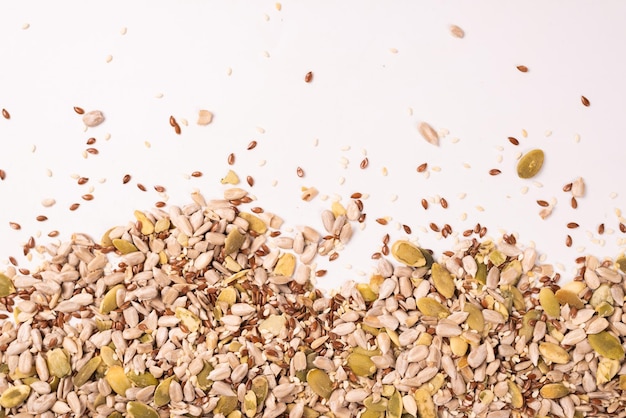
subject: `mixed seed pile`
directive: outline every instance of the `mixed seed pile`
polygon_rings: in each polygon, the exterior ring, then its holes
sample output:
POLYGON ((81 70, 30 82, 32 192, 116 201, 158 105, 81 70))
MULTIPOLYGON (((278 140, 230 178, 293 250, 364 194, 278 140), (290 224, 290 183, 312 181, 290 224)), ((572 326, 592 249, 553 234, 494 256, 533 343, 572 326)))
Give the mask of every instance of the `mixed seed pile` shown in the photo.
POLYGON ((73 416, 152 418, 172 416, 245 418, 302 417, 424 418, 439 417, 543 417, 626 416, 626 332, 625 293, 626 258, 599 260, 592 256, 578 258, 579 275, 561 288, 552 266, 539 263, 534 248, 519 248, 512 237, 497 243, 468 237, 438 258, 408 240, 399 240, 390 245, 394 263, 382 255, 368 284, 348 282, 329 297, 314 287, 313 278, 321 276, 314 257, 336 254, 351 237, 351 223, 362 219, 361 207, 352 201, 345 213, 324 212, 325 237, 311 227, 302 227, 287 237, 280 218, 259 208, 248 213, 242 208, 251 201, 243 189, 228 189, 223 199, 207 201, 197 192, 189 205, 135 213, 136 221, 108 230, 98 243, 85 234, 74 234, 71 241, 38 248, 47 258, 41 267, 25 275, 11 267, 0 277, 0 309, 13 315, 2 314, 0 341, 0 416, 38 417, 73 416))

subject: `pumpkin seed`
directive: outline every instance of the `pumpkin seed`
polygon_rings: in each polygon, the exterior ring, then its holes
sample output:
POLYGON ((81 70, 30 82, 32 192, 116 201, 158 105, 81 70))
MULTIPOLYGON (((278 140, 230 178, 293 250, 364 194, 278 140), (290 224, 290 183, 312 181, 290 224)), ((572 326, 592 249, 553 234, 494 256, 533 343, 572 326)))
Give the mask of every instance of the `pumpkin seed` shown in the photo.
POLYGON ((180 319, 181 323, 187 327, 190 332, 197 332, 201 324, 201 321, 197 315, 185 308, 179 306, 176 308, 175 313, 176 318, 180 319))
POLYGON ((208 375, 212 372, 214 368, 209 362, 205 360, 202 370, 198 373, 197 378, 198 386, 203 390, 207 390, 212 384, 214 382, 208 379, 208 375))
POLYGON ((545 360, 558 364, 567 364, 570 360, 570 356, 568 352, 564 349, 558 345, 553 343, 547 342, 542 342, 539 346, 539 351, 545 360))
POLYGON ((267 378, 264 376, 257 376, 252 380, 251 389, 255 394, 257 401, 257 405, 263 405, 267 397, 269 389, 269 384, 267 378))
POLYGON ((488 257, 491 262, 496 266, 500 266, 501 265, 506 261, 506 257, 503 253, 498 250, 492 250, 494 251, 490 252, 488 257))
POLYGON ((482 309, 471 303, 465 303, 463 310, 469 314, 466 320, 466 323, 470 329, 474 330, 480 333, 484 330, 485 320, 484 322, 484 317, 482 313, 482 309))
POLYGON ((127 411, 129 418, 159 418, 158 412, 152 408, 140 402, 134 401, 129 401, 126 406, 127 411))
POLYGON ((167 405, 170 401, 170 397, 169 392, 170 386, 175 376, 170 376, 159 383, 155 390, 154 398, 154 402, 155 406, 160 407, 167 405))
POLYGON ((260 323, 258 327, 259 331, 265 331, 269 332, 275 336, 278 336, 282 330, 285 326, 287 319, 282 315, 270 315, 260 323))
POLYGON ((594 290, 590 299, 589 304, 595 308, 603 303, 607 303, 611 305, 615 302, 614 301, 611 294, 611 290, 609 284, 601 284, 598 288, 594 290))
POLYGON ((238 176, 233 170, 229 170, 225 176, 221 179, 221 183, 224 184, 230 184, 235 185, 239 184, 240 180, 238 176))
POLYGON ((466 340, 459 336, 450 337, 450 346, 452 353, 456 356, 460 357, 464 356, 467 352, 469 345, 466 340))
POLYGON ((249 222, 249 229, 259 234, 265 234, 267 231, 267 225, 258 217, 250 213, 245 212, 241 212, 237 215, 249 222))
POLYGON ((127 254, 138 251, 137 247, 135 245, 128 241, 121 239, 117 238, 112 240, 112 245, 119 251, 123 254, 127 254))
POLYGON ((450 311, 444 306, 433 298, 426 297, 422 297, 417 300, 417 307, 422 314, 428 316, 434 317, 439 319, 448 317, 450 315, 450 311))
POLYGON ((72 370, 68 356, 64 350, 60 348, 55 349, 51 350, 47 353, 46 358, 48 369, 51 375, 60 378, 64 377, 71 374, 72 370))
POLYGON ((290 253, 285 253, 280 256, 274 270, 275 275, 291 277, 295 269, 296 260, 294 255, 290 253))
POLYGON ((157 221, 154 227, 154 232, 158 234, 159 233, 169 230, 170 226, 171 226, 171 222, 169 218, 162 218, 158 220, 157 221))
POLYGON ((135 218, 141 223, 141 233, 144 235, 149 235, 155 232, 155 227, 154 225, 143 212, 136 210, 135 209, 134 214, 135 218))
POLYGON ((224 254, 228 255, 238 251, 241 247, 245 241, 246 235, 240 233, 238 228, 232 228, 225 239, 224 246, 224 254))
POLYGON ((558 399, 567 396, 570 392, 568 388, 562 383, 549 383, 541 387, 540 393, 543 398, 550 399, 558 399))
POLYGON ((82 366, 73 378, 73 382, 76 387, 80 387, 88 381, 102 362, 102 358, 99 356, 95 356, 82 366))
POLYGON ((327 399, 329 398, 333 390, 333 384, 330 378, 327 373, 322 370, 318 369, 311 369, 307 374, 306 380, 311 390, 321 397, 327 399))
POLYGON ((430 256, 430 253, 421 249, 409 241, 403 240, 398 240, 392 245, 391 252, 394 258, 398 261, 408 266, 417 267, 428 267, 428 260, 426 253, 430 256))
POLYGON ((216 406, 213 412, 219 414, 228 415, 236 409, 238 405, 238 400, 236 396, 220 396, 216 406))
POLYGON ((452 275, 443 267, 437 263, 433 263, 431 267, 431 277, 433 281, 435 287, 440 294, 447 298, 451 298, 454 296, 456 288, 452 275))
POLYGON ((544 162, 544 152, 540 149, 535 149, 530 151, 521 157, 517 165, 517 173, 520 178, 527 179, 531 178, 537 175, 541 168, 544 162))
POLYGON ((395 389, 393 393, 389 398, 387 409, 387 418, 401 418, 403 407, 402 397, 400 393, 395 389))
POLYGON ((105 295, 102 300, 100 307, 100 313, 104 314, 108 314, 112 311, 118 308, 117 301, 117 292, 120 290, 125 289, 125 286, 122 284, 118 284, 109 290, 105 295))
POLYGON ((577 294, 570 290, 562 288, 555 292, 555 295, 561 305, 568 305, 577 309, 581 309, 584 308, 584 304, 581 299, 577 295, 577 294))
POLYGON ((613 306, 607 302, 603 302, 596 306, 595 310, 600 317, 608 317, 612 315, 614 311, 615 310, 613 306))
POLYGON ((365 283, 358 283, 356 286, 357 290, 359 291, 365 302, 372 302, 378 299, 378 294, 374 292, 369 284, 365 283))
POLYGON ((245 415, 249 418, 251 418, 255 416, 257 408, 257 401, 256 394, 251 390, 246 393, 244 397, 243 407, 245 415))
POLYGON ((132 383, 128 378, 125 373, 123 367, 116 365, 109 368, 105 376, 106 380, 114 391, 121 396, 125 396, 127 390, 132 387, 132 383))
POLYGON ((9 277, 2 273, 0 273, 0 297, 6 297, 16 292, 16 290, 11 279, 9 277))
POLYGON ((524 398, 521 391, 520 387, 512 380, 507 380, 509 391, 510 396, 511 394, 511 406, 516 409, 524 407, 524 398))
POLYGON ((4 390, 0 398, 0 405, 3 407, 8 409, 17 407, 23 403, 29 395, 31 390, 30 386, 26 385, 16 385, 4 390))
POLYGON ((369 410, 373 412, 380 413, 385 413, 388 408, 388 400, 384 398, 380 398, 378 401, 374 402, 374 399, 371 395, 364 400, 364 406, 369 410))
POLYGON ((588 335, 588 340, 592 348, 600 355, 607 358, 617 360, 623 360, 625 356, 625 352, 618 338, 606 331, 601 332, 596 334, 588 335))
POLYGON ((623 272, 626 273, 626 256, 621 256, 617 258, 615 262, 617 268, 623 272))
POLYGON ((607 358, 602 358, 598 364, 596 374, 596 384, 601 385, 607 383, 612 380, 615 375, 619 372, 621 365, 619 360, 607 358))
POLYGON ((375 365, 369 356, 364 355, 353 352, 347 358, 347 364, 356 376, 364 376, 362 377, 370 376, 375 373, 377 369, 375 365))
POLYGON ((121 366, 122 364, 121 363, 116 357, 115 351, 112 348, 108 346, 103 346, 100 350, 100 356, 102 359, 102 364, 107 365, 105 366, 110 367, 116 365, 121 366))
POLYGON ((539 295, 540 304, 547 315, 553 318, 558 318, 560 315, 560 306, 559 301, 554 294, 550 288, 541 288, 539 295))
POLYGON ((140 387, 155 386, 159 383, 157 379, 149 372, 143 373, 137 373, 133 371, 127 374, 128 379, 137 386, 140 387))
POLYGON ((428 391, 422 388, 420 388, 415 391, 414 396, 417 405, 418 413, 419 418, 438 418, 437 409, 432 398, 432 397, 428 391))
POLYGON ((229 305, 227 306, 232 306, 235 302, 236 304, 238 294, 236 289, 233 287, 227 287, 223 289, 222 290, 217 299, 217 301, 221 302, 225 302, 229 305))

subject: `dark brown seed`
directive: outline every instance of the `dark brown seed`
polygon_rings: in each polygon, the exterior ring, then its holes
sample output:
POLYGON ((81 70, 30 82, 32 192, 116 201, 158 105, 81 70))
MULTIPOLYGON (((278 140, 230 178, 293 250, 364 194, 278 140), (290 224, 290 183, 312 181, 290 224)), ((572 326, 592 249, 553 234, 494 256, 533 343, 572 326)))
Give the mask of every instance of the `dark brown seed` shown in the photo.
POLYGON ((565 192, 567 192, 571 191, 571 190, 573 186, 573 184, 572 183, 568 183, 564 185, 562 190, 565 192))
POLYGON ((123 180, 123 184, 127 184, 131 179, 131 175, 127 174, 125 176, 124 174, 123 180))
POLYGON ((5 180, 6 176, 6 174, 5 170, 1 169, 0 170, 0 180, 5 180))
POLYGON ((321 270, 317 270, 315 273, 316 277, 321 277, 325 275, 326 275, 327 271, 322 269, 321 270))
POLYGON ((26 245, 31 249, 35 247, 35 241, 34 237, 30 236, 28 240, 26 245))
POLYGON ((569 235, 566 236, 565 244, 567 247, 571 247, 572 245, 572 237, 569 235))
POLYGON ((375 252, 377 253, 373 253, 371 257, 373 259, 380 259, 382 256, 383 255, 379 252, 375 252))
POLYGON ((480 223, 477 223, 474 228, 474 233, 479 233, 481 229, 481 227, 480 223))
POLYGON ((76 113, 80 115, 84 114, 85 112, 83 108, 79 107, 74 106, 76 107, 73 108, 76 113))
POLYGON ((263 213, 264 211, 264 209, 260 207, 254 207, 250 210, 254 213, 263 213))
POLYGON ((44 215, 38 215, 36 218, 37 221, 42 222, 48 220, 48 217, 44 215))
POLYGON ((489 174, 493 176, 501 174, 501 170, 497 169, 491 169, 490 171, 489 169, 489 174))
POLYGON ((517 138, 512 137, 508 137, 509 142, 514 145, 516 146, 519 145, 519 140, 515 139, 517 138))
POLYGON ((386 256, 390 255, 389 254, 389 249, 388 245, 383 245, 383 247, 381 249, 382 254, 386 256))
POLYGON ((590 105, 590 101, 585 96, 581 96, 581 101, 584 106, 589 107, 590 105))
POLYGON ((411 228, 408 225, 404 224, 402 226, 405 233, 407 234, 411 234, 412 232, 411 228))
POLYGON ((78 177, 77 183, 80 185, 82 185, 86 184, 89 180, 89 178, 84 177, 80 177, 79 179, 78 177))
POLYGON ((363 159, 360 164, 360 168, 363 169, 367 168, 369 164, 369 161, 367 157, 363 159))
POLYGON ((174 127, 175 133, 179 135, 180 135, 182 131, 181 130, 180 126, 177 123, 174 127))
POLYGON ((163 186, 159 185, 155 185, 154 187, 155 191, 159 192, 157 193, 162 193, 166 191, 166 188, 163 186))
POLYGON ((526 66, 522 65, 518 65, 516 68, 521 72, 525 73, 528 72, 528 68, 526 66))
POLYGON ((578 228, 579 226, 580 225, 574 222, 571 222, 567 224, 567 228, 572 229, 578 228))
POLYGON ((337 252, 333 252, 329 257, 329 261, 333 261, 335 260, 339 257, 339 253, 337 252))
POLYGON ((89 137, 86 143, 88 145, 94 145, 92 144, 96 143, 96 138, 92 137, 90 139, 89 137))
POLYGON ((452 233, 452 229, 451 225, 447 224, 444 224, 443 229, 443 230, 447 231, 448 234, 451 234, 452 233))
POLYGON ((389 234, 385 234, 383 237, 382 241, 385 245, 389 243, 390 237, 390 235, 389 234))
POLYGON ((626 233, 626 226, 625 224, 620 222, 619 224, 619 228, 620 232, 625 233, 626 233))
POLYGON ((141 183, 137 183, 137 188, 144 192, 148 191, 147 190, 146 187, 142 184, 141 183))
POLYGON ((575 197, 572 197, 571 200, 571 207, 574 209, 576 209, 578 205, 577 206, 577 201, 575 197))
POLYGON ((229 165, 233 165, 235 162, 235 155, 236 154, 232 153, 228 155, 227 161, 229 165))
POLYGON ((549 205, 549 203, 547 201, 543 200, 537 200, 536 202, 539 206, 544 207, 548 207, 549 205))
POLYGON ((281 235, 281 231, 272 231, 270 234, 271 237, 276 237, 280 235, 281 235))
POLYGON ((446 199, 445 198, 441 198, 440 200, 440 204, 444 209, 448 208, 448 203, 446 199))
POLYGON ((362 194, 358 192, 356 192, 354 193, 350 196, 352 199, 360 199, 362 196, 362 194))
POLYGON ((155 203, 155 207, 160 208, 164 207, 165 205, 166 207, 166 203, 162 201, 158 201, 155 203))
POLYGON ((99 153, 98 149, 94 148, 87 148, 86 151, 91 154, 95 155, 99 154, 99 153))
POLYGON ((19 230, 21 229, 21 225, 19 223, 13 222, 9 222, 10 227, 15 230, 19 230))
POLYGON ((487 231, 487 228, 486 227, 482 227, 479 232, 479 237, 482 238, 486 235, 487 231))
POLYGON ((365 220, 367 215, 365 214, 367 213, 363 213, 359 216, 358 221, 359 223, 363 223, 365 220))
POLYGON ((2 116, 6 119, 8 120, 11 117, 9 112, 5 109, 3 107, 2 112, 2 116))
POLYGON ((429 205, 427 200, 426 199, 422 199, 421 202, 421 204, 424 209, 428 209, 428 207, 429 205))
POLYGON ((605 229, 604 223, 601 223, 598 227, 598 234, 602 235, 604 233, 605 229))
POLYGON ((70 211, 74 211, 78 209, 80 205, 79 203, 72 203, 74 204, 70 205, 69 209, 70 211))
POLYGON ((11 264, 15 266, 19 265, 18 264, 18 263, 15 257, 11 256, 8 257, 8 258, 11 264))
POLYGON ((94 196, 91 194, 85 194, 81 196, 83 200, 90 201, 94 199, 94 196))
POLYGON ((426 163, 421 163, 417 168, 417 172, 424 172, 427 168, 428 164, 426 163))
POLYGON ((247 150, 251 150, 255 148, 257 145, 257 141, 254 140, 250 142, 247 147, 247 150))
POLYGON ((305 74, 304 80, 306 83, 310 83, 312 81, 313 77, 313 73, 310 71, 305 74))
POLYGON ((361 200, 360 199, 356 199, 355 201, 355 205, 356 204, 359 211, 363 211, 363 204, 361 200))
POLYGON ((252 198, 249 196, 244 196, 241 200, 242 203, 250 203, 252 202, 252 198))
POLYGON ((253 177, 251 176, 247 176, 246 180, 247 180, 248 185, 251 187, 253 187, 255 182, 253 177))
POLYGON ((301 167, 297 167, 296 173, 297 171, 297 176, 302 178, 303 176, 304 178, 304 171, 301 167))
POLYGON ((388 223, 388 221, 384 218, 378 218, 377 217, 376 222, 382 225, 387 225, 388 223))
POLYGON ((169 124, 173 127, 174 127, 178 124, 177 123, 176 119, 172 116, 170 116, 169 119, 169 124))
POLYGON ((195 171, 191 173, 191 174, 192 177, 196 177, 197 178, 202 176, 203 174, 203 173, 199 171, 195 171))
POLYGON ((468 237, 473 234, 473 230, 469 229, 467 230, 465 230, 462 235, 465 237, 468 237))
POLYGON ((53 237, 57 237, 60 233, 58 232, 60 231, 54 230, 52 231, 51 231, 47 234, 49 238, 50 237, 53 238, 53 237))
POLYGON ((429 225, 430 229, 434 231, 435 232, 439 232, 440 230, 440 228, 434 223, 430 223, 429 225))

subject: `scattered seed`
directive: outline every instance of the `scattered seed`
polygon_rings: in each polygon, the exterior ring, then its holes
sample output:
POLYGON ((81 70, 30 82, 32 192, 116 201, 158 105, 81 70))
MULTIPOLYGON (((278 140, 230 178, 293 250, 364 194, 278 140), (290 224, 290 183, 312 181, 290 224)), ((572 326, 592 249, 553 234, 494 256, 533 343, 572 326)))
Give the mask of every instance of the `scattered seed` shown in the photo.
POLYGON ((521 157, 518 163, 517 168, 517 173, 520 178, 524 179, 528 179, 533 177, 538 174, 543 164, 544 160, 544 152, 539 149, 535 149, 530 151, 521 157))
POLYGON ((567 224, 567 228, 572 229, 578 228, 579 226, 579 224, 574 222, 570 222, 567 224))
POLYGON ((80 205, 79 203, 74 203, 70 205, 69 209, 70 211, 74 211, 78 209, 80 205))
POLYGON ((254 140, 250 142, 247 147, 247 150, 251 150, 255 148, 257 145, 257 141, 254 140))
POLYGON ((21 225, 19 223, 13 222, 9 222, 10 227, 15 230, 19 230, 21 229, 21 225))
POLYGON ((428 210, 429 205, 427 200, 426 199, 422 199, 421 202, 422 207, 426 210, 427 208, 428 210))
POLYGON ((166 192, 166 188, 163 186, 159 185, 155 185, 154 187, 155 191, 159 193, 163 193, 166 192))
POLYGON ((203 173, 199 171, 195 171, 191 173, 191 176, 196 178, 201 177, 202 177, 203 173))
POLYGON ((436 146, 439 146, 439 136, 437 132, 432 126, 425 122, 418 123, 418 130, 424 139, 429 143, 436 146))
POLYGON ((155 203, 155 207, 160 208, 164 207, 165 205, 166 207, 166 203, 162 201, 158 201, 155 203))
POLYGON ((584 106, 589 107, 590 105, 590 101, 585 96, 581 96, 581 101, 584 106))
POLYGON ((326 276, 327 270, 321 269, 322 270, 318 270, 315 272, 315 276, 318 277, 323 277, 325 274, 326 276))
POLYGON ((428 165, 427 163, 421 163, 417 168, 417 172, 421 173, 425 171, 427 169, 428 165))
POLYGON ((570 200, 571 206, 574 210, 575 209, 578 207, 577 200, 575 197, 571 197, 571 202, 570 200))
POLYGON ((36 219, 38 222, 42 222, 48 220, 48 217, 44 215, 38 215, 36 218, 36 219))
POLYGON ((246 181, 247 179, 247 182, 250 187, 254 186, 254 178, 251 176, 247 176, 246 181))
POLYGON ((367 157, 363 159, 360 164, 360 168, 363 169, 367 168, 369 164, 369 161, 367 157))
POLYGON ((509 142, 514 145, 516 146, 519 145, 519 140, 515 139, 517 138, 512 137, 508 137, 509 142))
POLYGON ((86 142, 87 145, 92 145, 96 143, 96 138, 92 137, 90 137, 86 142))
POLYGON ((301 178, 304 177, 304 171, 301 167, 297 167, 296 174, 297 172, 297 176, 301 178))
POLYGON ((201 126, 205 126, 211 123, 213 118, 213 113, 207 110, 199 110, 198 115, 197 124, 201 126))
POLYGON ((235 161, 235 155, 234 153, 230 153, 228 156, 227 161, 228 165, 234 165, 235 161))
POLYGON ((141 183, 137 183, 136 185, 138 189, 144 192, 148 191, 147 190, 146 187, 142 184, 141 183))
POLYGON ((543 200, 537 200, 536 202, 539 206, 544 207, 548 207, 549 205, 549 203, 547 201, 543 200))
POLYGON ((2 112, 2 116, 6 119, 8 120, 11 117, 9 112, 5 109, 3 107, 2 112))
POLYGON ((77 181, 77 183, 80 185, 82 185, 86 184, 89 180, 89 178, 83 177, 79 177, 77 181))
POLYGON ((82 199, 86 201, 90 201, 94 199, 94 196, 91 194, 85 194, 81 196, 82 199))
POLYGON ((490 171, 489 169, 489 174, 493 176, 501 174, 501 170, 497 169, 491 169, 490 171))
POLYGON ((353 199, 360 199, 362 196, 362 194, 358 192, 356 192, 350 195, 352 196, 349 196, 353 199))
POLYGON ((73 108, 76 113, 80 115, 83 115, 85 112, 83 108, 79 107, 75 107, 73 108))
POLYGON ((567 247, 571 247, 572 245, 572 237, 569 235, 566 236, 565 244, 567 247))
POLYGON ((446 199, 444 198, 440 198, 440 206, 441 204, 442 208, 447 209, 448 207, 448 203, 446 199))
POLYGON ((440 232, 440 228, 434 223, 430 223, 429 226, 432 231, 436 232, 440 232))
POLYGON ((125 176, 124 174, 123 181, 122 179, 123 183, 123 184, 127 184, 131 179, 131 175, 127 174, 125 176))
POLYGON ((408 225, 404 224, 403 223, 402 227, 405 233, 407 234, 411 234, 412 232, 411 228, 408 225))
POLYGON ((601 223, 598 227, 597 232, 598 230, 598 234, 602 235, 603 233, 604 235, 605 227, 604 223, 601 223))
POLYGON ((60 232, 56 230, 52 230, 54 231, 50 231, 47 235, 52 238, 56 237, 60 235, 60 232))
POLYGON ((0 180, 5 180, 6 176, 6 174, 5 170, 1 169, 0 170, 0 180))
POLYGON ((528 72, 528 67, 527 67, 523 65, 519 65, 516 67, 520 72, 524 73, 528 72))
POLYGON ((90 154, 95 155, 99 154, 99 153, 98 149, 94 148, 88 148, 87 147, 86 152, 90 154))
POLYGON ((304 80, 306 83, 310 83, 313 79, 313 73, 310 71, 305 74, 304 80))
POLYGON ((452 36, 460 39, 464 38, 465 34, 463 29, 456 25, 451 25, 449 28, 452 35, 452 36))
POLYGON ((620 232, 625 233, 626 233, 626 226, 625 224, 620 222, 619 224, 619 228, 620 232))
POLYGON ((564 185, 562 190, 565 192, 568 192, 572 190, 573 184, 574 183, 568 183, 564 185))

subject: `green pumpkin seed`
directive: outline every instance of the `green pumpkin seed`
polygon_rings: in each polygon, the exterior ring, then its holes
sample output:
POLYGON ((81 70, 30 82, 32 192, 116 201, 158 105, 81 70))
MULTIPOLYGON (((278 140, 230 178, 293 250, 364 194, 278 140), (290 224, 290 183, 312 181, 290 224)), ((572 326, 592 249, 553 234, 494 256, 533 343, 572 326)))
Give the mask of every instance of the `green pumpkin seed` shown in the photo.
POLYGON ((509 390, 509 394, 511 395, 511 407, 518 409, 524 407, 524 398, 521 391, 520 387, 512 380, 508 380, 507 382, 509 390))
POLYGON ((257 405, 263 405, 267 397, 269 388, 269 384, 267 378, 263 376, 257 376, 252 380, 251 389, 255 394, 257 399, 257 405))
POLYGON ((295 270, 296 260, 294 255, 290 253, 285 253, 281 255, 274 269, 274 274, 280 276, 284 276, 291 277, 295 270))
POLYGON ((141 233, 144 235, 149 235, 155 232, 155 228, 154 225, 143 212, 136 210, 135 209, 134 214, 135 218, 141 223, 141 233))
POLYGON ((347 356, 347 364, 356 376, 361 376, 365 377, 370 376, 375 373, 377 369, 370 357, 362 354, 354 353, 354 352, 347 356))
POLYGON ((470 329, 474 330, 480 333, 484 330, 485 323, 483 314, 482 309, 475 305, 470 303, 465 303, 464 307, 464 311, 469 313, 468 318, 467 316, 466 322, 470 329))
POLYGON ((546 342, 542 342, 539 346, 539 351, 545 360, 558 364, 567 364, 570 360, 570 356, 568 352, 557 344, 546 342))
POLYGON ((107 314, 114 310, 118 308, 117 301, 117 292, 120 290, 125 289, 125 286, 122 284, 118 284, 109 290, 105 295, 102 300, 100 307, 100 313, 107 314))
POLYGON ((609 359, 618 360, 623 360, 625 356, 625 352, 618 338, 606 331, 599 332, 601 333, 588 335, 588 340, 592 348, 600 355, 609 359))
POLYGON ((152 374, 148 372, 144 373, 135 373, 134 371, 126 374, 130 381, 139 387, 156 386, 159 382, 152 374))
POLYGON ((623 272, 626 273, 626 256, 621 256, 617 258, 615 262, 616 263, 616 267, 623 272))
POLYGON ((119 251, 123 254, 127 254, 138 251, 137 247, 135 245, 128 241, 121 239, 117 238, 119 239, 113 239, 112 242, 113 246, 119 251))
POLYGON ((71 367, 69 359, 66 353, 63 349, 58 348, 52 350, 48 352, 46 356, 46 360, 50 374, 59 378, 65 377, 71 373, 71 367))
POLYGON ((374 292, 369 284, 363 283, 358 283, 356 286, 357 290, 359 291, 365 302, 372 302, 378 299, 378 294, 374 292))
POLYGON ((175 314, 176 318, 180 319, 181 323, 187 327, 190 332, 196 332, 200 328, 201 322, 200 318, 198 316, 187 309, 182 307, 176 307, 175 314))
POLYGON ((238 228, 234 227, 236 228, 231 229, 227 236, 225 240, 224 247, 224 254, 229 255, 235 252, 239 251, 246 238, 246 235, 240 233, 238 228))
POLYGON ((488 257, 491 262, 496 266, 499 266, 503 264, 506 260, 506 256, 501 252, 497 250, 492 250, 494 251, 490 252, 488 257))
POLYGON ((596 306, 595 310, 600 317, 608 317, 612 315, 614 311, 614 307, 610 304, 606 302, 603 302, 596 306))
POLYGON ((223 289, 222 290, 217 298, 218 303, 219 302, 225 302, 230 306, 232 306, 235 302, 236 304, 238 294, 236 289, 233 287, 227 287, 223 289))
POLYGON ((384 418, 385 416, 385 412, 383 411, 375 411, 370 409, 366 409, 360 416, 362 418, 384 418))
POLYGON ((87 362, 83 365, 73 378, 73 382, 76 387, 80 387, 88 381, 102 362, 102 358, 100 356, 96 356, 92 358, 87 362))
POLYGON ((522 326, 518 332, 519 337, 525 337, 527 343, 532 341, 533 336, 535 327, 534 323, 541 318, 542 314, 539 310, 534 309, 528 311, 522 318, 522 326))
POLYGON ((121 366, 121 362, 117 359, 116 355, 115 350, 108 346, 103 346, 100 350, 100 356, 102 359, 103 364, 109 367, 116 365, 121 366))
POLYGON ((521 157, 517 165, 517 173, 520 178, 527 179, 531 178, 537 175, 541 168, 544 162, 544 152, 540 149, 535 149, 530 151, 521 157))
POLYGON ((2 273, 0 273, 0 297, 6 297, 16 292, 16 290, 11 279, 9 277, 2 273))
POLYGON ((249 229, 259 234, 264 234, 267 230, 267 225, 258 217, 250 213, 245 212, 241 212, 237 215, 249 222, 249 229))
POLYGON ((487 284, 486 283, 487 271, 487 267, 484 263, 480 262, 479 264, 477 261, 477 271, 475 275, 475 277, 476 281, 477 281, 483 285, 487 284))
POLYGON ((621 365, 619 360, 607 358, 602 358, 598 364, 597 368, 596 377, 596 383, 598 386, 607 383, 612 380, 615 375, 619 372, 621 365))
POLYGON ((8 409, 17 407, 23 403, 29 395, 31 390, 30 386, 26 385, 18 385, 7 388, 0 397, 0 405, 3 407, 8 409))
POLYGON ((447 298, 451 298, 454 296, 456 288, 452 275, 443 267, 437 263, 433 263, 431 267, 431 277, 433 281, 435 287, 440 294, 447 298))
POLYGON ((398 261, 408 266, 417 267, 427 267, 427 259, 424 251, 411 242, 404 240, 398 240, 392 245, 391 252, 394 258, 398 261))
POLYGON ((158 412, 152 408, 140 402, 134 401, 129 401, 126 406, 128 415, 131 418, 159 418, 158 412))
POLYGON ((169 392, 170 386, 175 376, 170 376, 159 383, 155 390, 154 398, 154 402, 155 406, 160 407, 167 405, 170 401, 170 397, 169 392))
POLYGON ((381 399, 376 402, 374 402, 373 398, 374 397, 370 396, 363 401, 365 407, 369 410, 373 412, 381 413, 385 413, 387 411, 388 407, 388 400, 384 398, 379 398, 381 399))
POLYGON ((374 349, 368 350, 363 348, 359 346, 355 346, 352 350, 353 353, 364 355, 368 357, 377 356, 383 355, 382 354, 382 352, 378 349, 374 349))
POLYGON ((323 398, 328 399, 332 393, 333 389, 333 384, 330 378, 327 373, 322 370, 318 369, 311 369, 307 374, 307 382, 312 391, 318 395, 323 398))
POLYGON ((561 305, 565 305, 567 304, 571 307, 578 309, 584 309, 584 304, 580 298, 578 297, 576 293, 570 290, 562 288, 555 292, 555 295, 561 305))
POLYGON ((548 316, 554 318, 558 318, 560 315, 560 305, 559 301, 554 294, 550 288, 541 288, 539 295, 539 299, 541 306, 548 316))
POLYGON ((259 331, 267 331, 275 336, 279 335, 284 328, 287 320, 283 315, 275 315, 270 315, 260 323, 258 327, 259 331))
POLYGON ((237 408, 238 404, 238 400, 236 396, 220 396, 216 406, 213 412, 219 414, 228 415, 237 408))
POLYGON ((442 319, 450 315, 450 311, 443 305, 432 298, 427 297, 423 297, 417 300, 417 307, 423 315, 442 319))
POLYGON ((208 376, 213 369, 214 369, 212 365, 207 361, 205 359, 203 369, 198 373, 197 377, 197 381, 199 386, 202 390, 206 390, 207 389, 211 386, 213 382, 207 378, 209 377, 208 376))
POLYGON ((245 394, 244 398, 243 407, 245 415, 249 418, 253 418, 256 414, 257 406, 257 401, 256 394, 251 390, 245 394))
POLYGON ((615 302, 614 301, 611 294, 611 290, 609 284, 601 284, 598 288, 594 290, 590 299, 589 304, 595 308, 603 303, 607 303, 611 305, 615 302))
POLYGON ((154 226, 154 232, 157 233, 165 232, 165 231, 169 230, 170 226, 171 226, 171 222, 169 218, 162 218, 158 220, 154 226))
POLYGON ((107 372, 105 376, 106 380, 114 391, 121 396, 125 396, 127 390, 133 386, 131 382, 126 375, 123 368, 120 366, 115 365, 110 367, 107 372))
POLYGON ((437 418, 438 414, 433 400, 431 395, 425 388, 420 388, 415 391, 414 396, 417 405, 418 413, 419 418, 437 418))
POLYGON ((551 383, 545 385, 541 387, 540 392, 541 396, 546 399, 558 399, 567 396, 570 392, 568 388, 564 384, 560 383, 551 383))
MULTIPOLYGON (((302 418, 318 418, 320 414, 320 413, 309 407, 305 405, 303 413, 302 418)), ((290 413, 296 407, 296 403, 289 403, 287 406, 287 412, 290 413)))
POLYGON ((402 414, 403 407, 403 403, 401 394, 395 389, 393 393, 389 398, 387 409, 387 418, 401 418, 402 414))
POLYGON ((106 417, 108 418, 123 418, 123 416, 120 412, 116 411, 113 412, 106 417))

